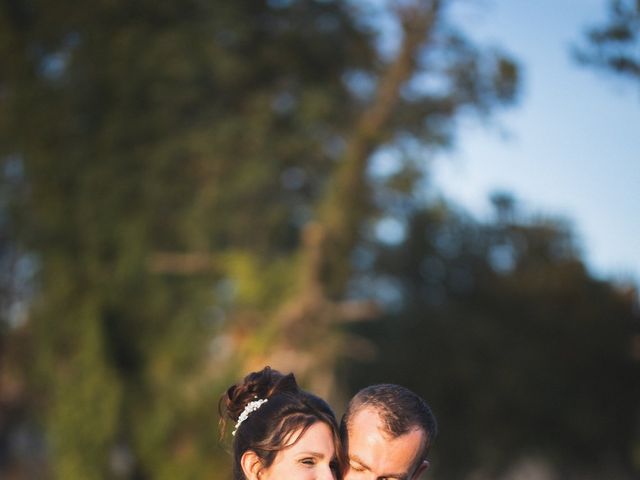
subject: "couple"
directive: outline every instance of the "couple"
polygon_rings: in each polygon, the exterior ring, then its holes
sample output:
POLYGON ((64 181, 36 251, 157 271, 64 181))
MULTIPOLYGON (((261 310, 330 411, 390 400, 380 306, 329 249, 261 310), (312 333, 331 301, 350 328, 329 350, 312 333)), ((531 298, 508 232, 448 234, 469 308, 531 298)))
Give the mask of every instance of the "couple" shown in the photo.
POLYGON ((263 370, 247 375, 243 381, 230 387, 220 401, 223 434, 227 418, 235 422, 233 450, 234 480, 329 480, 333 479, 356 480, 416 480, 429 465, 426 456, 436 433, 436 421, 427 404, 418 396, 404 387, 388 384, 370 386, 358 392, 350 402, 339 428, 333 412, 324 400, 299 388, 293 374, 284 375, 266 366, 263 370))

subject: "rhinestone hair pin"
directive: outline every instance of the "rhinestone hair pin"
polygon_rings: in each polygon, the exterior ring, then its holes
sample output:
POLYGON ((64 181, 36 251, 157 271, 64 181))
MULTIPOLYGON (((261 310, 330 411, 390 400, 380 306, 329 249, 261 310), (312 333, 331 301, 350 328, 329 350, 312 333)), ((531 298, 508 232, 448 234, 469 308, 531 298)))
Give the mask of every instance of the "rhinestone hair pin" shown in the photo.
POLYGON ((242 412, 238 418, 237 422, 233 431, 232 432, 232 436, 235 436, 237 431, 240 426, 248 417, 251 413, 259 409, 262 405, 268 401, 268 399, 257 399, 257 397, 253 397, 257 400, 252 401, 247 404, 242 412))

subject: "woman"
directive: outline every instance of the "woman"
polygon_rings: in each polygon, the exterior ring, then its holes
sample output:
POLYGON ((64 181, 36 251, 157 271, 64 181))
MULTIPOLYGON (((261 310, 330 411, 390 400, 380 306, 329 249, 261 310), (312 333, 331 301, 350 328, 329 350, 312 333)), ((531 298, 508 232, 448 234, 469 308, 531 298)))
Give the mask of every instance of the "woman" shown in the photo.
POLYGON ((293 374, 284 375, 266 366, 263 370, 247 375, 243 381, 230 387, 220 400, 221 432, 223 436, 228 419, 235 422, 233 450, 233 480, 333 480, 338 478, 344 463, 337 422, 331 409, 325 401, 299 388, 293 374))

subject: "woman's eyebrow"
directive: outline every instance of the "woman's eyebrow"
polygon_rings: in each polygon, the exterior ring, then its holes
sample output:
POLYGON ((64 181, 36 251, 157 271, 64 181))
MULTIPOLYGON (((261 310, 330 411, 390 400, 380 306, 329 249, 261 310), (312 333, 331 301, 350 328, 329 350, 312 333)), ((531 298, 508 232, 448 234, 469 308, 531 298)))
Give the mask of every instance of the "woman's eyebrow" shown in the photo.
POLYGON ((315 457, 322 459, 325 455, 323 453, 311 451, 302 451, 297 454, 299 455, 307 455, 315 457))

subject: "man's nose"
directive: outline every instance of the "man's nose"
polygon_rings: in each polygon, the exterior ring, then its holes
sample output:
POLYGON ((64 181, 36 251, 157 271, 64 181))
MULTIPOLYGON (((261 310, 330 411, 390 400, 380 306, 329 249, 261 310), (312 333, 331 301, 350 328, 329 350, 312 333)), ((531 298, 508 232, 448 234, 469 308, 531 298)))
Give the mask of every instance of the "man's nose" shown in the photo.
POLYGON ((352 469, 347 469, 344 473, 342 479, 345 480, 376 480, 377 478, 375 474, 371 472, 360 472, 354 473, 352 469))

